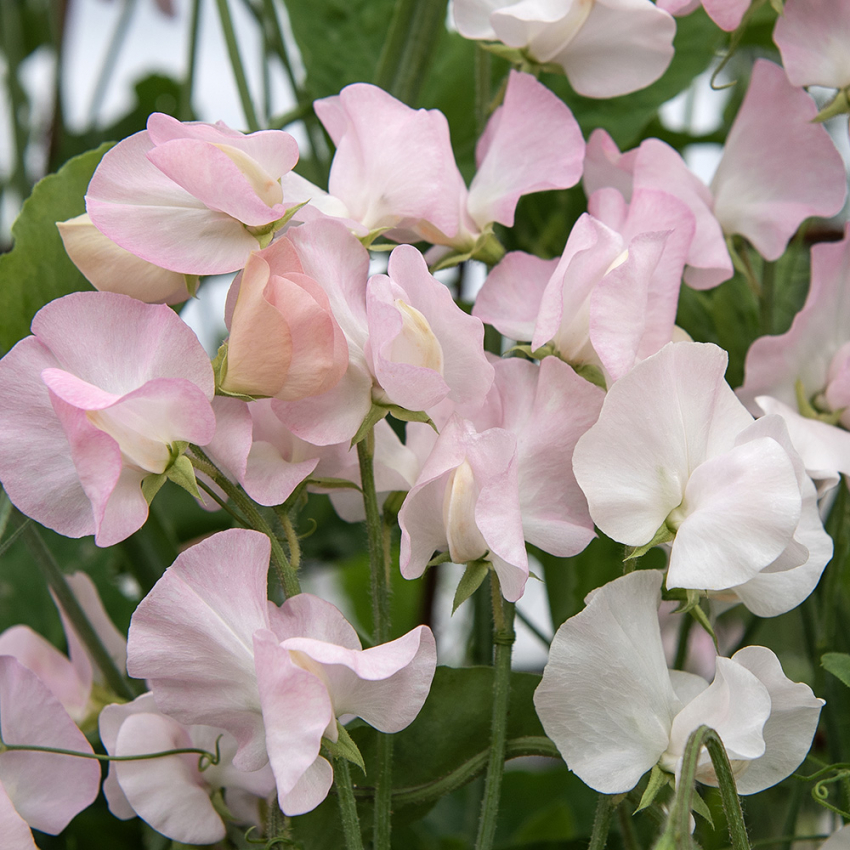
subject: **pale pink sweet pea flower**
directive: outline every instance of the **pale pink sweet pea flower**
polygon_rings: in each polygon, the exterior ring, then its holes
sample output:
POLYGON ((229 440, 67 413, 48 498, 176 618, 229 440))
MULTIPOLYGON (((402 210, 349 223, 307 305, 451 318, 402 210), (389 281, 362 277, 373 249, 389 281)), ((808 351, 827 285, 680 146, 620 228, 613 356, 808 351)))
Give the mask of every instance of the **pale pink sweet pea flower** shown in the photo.
POLYGON ((498 41, 521 52, 535 63, 560 65, 575 91, 587 97, 608 98, 630 93, 646 87, 661 77, 674 55, 673 41, 676 27, 673 17, 646 0, 495 0, 454 0, 453 10, 455 24, 462 35, 476 40, 498 41))
MULTIPOLYGON (((804 684, 789 681, 774 653, 763 647, 746 647, 729 659, 717 657, 714 682, 710 683, 695 674, 667 670, 657 614, 663 575, 657 571, 634 571, 590 593, 585 609, 561 625, 552 643, 548 662, 533 701, 548 736, 556 743, 569 768, 589 786, 605 794, 627 793, 655 764, 678 777, 684 748, 690 734, 703 724, 715 729, 723 742, 735 772, 738 792, 745 795, 760 792, 785 778, 802 762, 811 744, 823 702, 804 684)), ((718 785, 708 754, 702 753, 696 778, 705 784, 718 785)))
POLYGON ((493 370, 483 353, 483 325, 456 306, 447 288, 430 275, 425 260, 413 246, 401 245, 391 253, 387 274, 367 279, 368 253, 340 222, 324 220, 304 224, 289 233, 307 275, 318 281, 326 291, 335 317, 346 337, 350 364, 338 384, 326 393, 296 401, 274 400, 273 409, 284 424, 297 436, 318 446, 351 441, 373 404, 398 405, 411 411, 426 411, 444 399, 482 401, 493 381, 493 370))
POLYGON ((204 444, 213 437, 215 422, 210 404, 215 388, 209 359, 192 331, 166 305, 147 305, 120 294, 92 292, 70 294, 43 307, 32 321, 33 335, 21 341, 0 362, 0 478, 12 502, 27 515, 66 536, 79 537, 94 533, 97 545, 108 546, 126 538, 145 522, 149 508, 140 486, 145 477, 167 472, 186 442, 204 444))
POLYGON ((66 252, 80 271, 97 290, 123 293, 147 303, 179 304, 185 301, 194 294, 198 284, 198 277, 167 270, 146 261, 117 245, 94 226, 88 214, 84 214, 57 224, 66 252))
MULTIPOLYGON (((100 767, 96 760, 41 752, 1 752, 0 757, 0 825, 5 846, 17 850, 37 850, 29 827, 54 835, 59 834, 77 814, 94 802, 100 787, 100 767)), ((11 656, 0 654, 0 722, 4 743, 55 748, 92 755, 92 748, 57 699, 37 676, 11 656)))
POLYGON ((812 122, 818 111, 813 99, 804 91, 791 85, 781 67, 764 59, 755 62, 747 93, 726 140, 723 156, 711 184, 714 201, 713 212, 727 234, 737 233, 747 238, 765 259, 772 261, 779 258, 802 221, 811 216, 831 217, 841 211, 846 194, 846 173, 842 159, 824 126, 812 122))
POLYGON ((588 500, 591 517, 603 532, 633 548, 672 540, 667 586, 717 592, 729 591, 771 570, 803 569, 797 591, 805 592, 802 598, 784 597, 789 608, 799 603, 812 588, 832 552, 822 531, 818 531, 813 491, 780 420, 774 417, 754 421, 724 380, 727 355, 714 345, 683 342, 670 344, 636 367, 609 390, 597 423, 578 441, 573 458, 574 473, 588 500), (810 523, 816 527, 816 546, 809 539, 810 523))
MULTIPOLYGON (((522 195, 545 190, 568 188, 576 184, 581 176, 584 143, 579 126, 568 107, 530 74, 510 72, 503 104, 494 111, 476 147, 477 171, 468 191, 456 165, 445 117, 436 110, 414 110, 372 85, 357 84, 346 87, 340 95, 316 101, 315 110, 337 147, 330 173, 328 195, 295 176, 284 182, 298 200, 310 200, 324 214, 343 219, 358 235, 388 227, 388 237, 400 242, 426 241, 464 252, 474 251, 478 240, 485 237, 494 221, 512 227, 516 204, 522 195)), ((311 218, 316 214, 305 208, 297 214, 300 219, 311 218)))
POLYGON ((772 38, 780 51, 783 66, 790 82, 796 86, 816 85, 825 87, 842 89, 850 85, 850 57, 846 46, 850 43, 850 4, 845 0, 786 0, 782 14, 778 17, 772 38))
POLYGON ((229 332, 226 357, 221 369, 221 389, 228 393, 294 400, 323 393, 336 386, 348 366, 348 347, 342 330, 334 317, 327 294, 317 282, 305 274, 293 245, 286 237, 280 237, 264 250, 252 253, 243 272, 235 279, 228 297, 227 323, 229 332))
POLYGON ((276 224, 288 213, 279 179, 293 168, 298 158, 297 142, 287 132, 272 130, 245 135, 222 124, 184 123, 158 112, 148 118, 147 129, 124 140, 106 153, 90 182, 86 198, 86 210, 95 226, 114 242, 146 261, 178 273, 200 275, 230 272, 243 267, 251 251, 261 248, 276 224))
POLYGON ((728 32, 737 29, 751 4, 751 0, 657 0, 658 7, 677 17, 689 14, 694 11, 702 5, 709 17, 722 29, 728 32))
POLYGON ((109 755, 123 757, 188 748, 203 749, 210 753, 220 752, 221 762, 199 770, 199 754, 176 754, 155 759, 111 763, 103 789, 111 813, 123 821, 137 815, 161 833, 174 840, 189 844, 209 844, 223 840, 226 834, 225 824, 209 796, 222 788, 227 809, 239 823, 262 827, 258 803, 274 791, 274 777, 269 766, 250 772, 236 770, 231 763, 237 745, 230 735, 222 730, 207 726, 186 727, 159 711, 151 693, 146 693, 128 704, 108 705, 100 714, 100 736, 109 755))
POLYGON ((282 812, 291 816, 311 810, 325 798, 332 782, 332 767, 319 753, 322 739, 338 740, 337 717, 357 715, 382 732, 398 732, 414 720, 427 696, 436 665, 436 649, 430 629, 421 626, 393 642, 362 651, 356 632, 333 605, 306 593, 290 598, 279 608, 267 601, 267 580, 270 546, 267 536, 251 531, 236 529, 217 534, 182 553, 136 610, 131 624, 128 649, 128 670, 132 676, 148 678, 159 710, 185 725, 215 725, 232 734, 238 745, 232 762, 238 770, 254 771, 271 762, 282 812))
POLYGON ((744 384, 737 392, 752 414, 777 413, 786 420, 795 447, 802 457, 809 474, 826 490, 838 483, 838 473, 850 473, 850 381, 850 301, 847 270, 850 265, 850 228, 845 228, 845 238, 836 243, 821 243, 813 246, 811 252, 811 283, 805 304, 784 335, 761 337, 752 344, 746 358, 744 384))

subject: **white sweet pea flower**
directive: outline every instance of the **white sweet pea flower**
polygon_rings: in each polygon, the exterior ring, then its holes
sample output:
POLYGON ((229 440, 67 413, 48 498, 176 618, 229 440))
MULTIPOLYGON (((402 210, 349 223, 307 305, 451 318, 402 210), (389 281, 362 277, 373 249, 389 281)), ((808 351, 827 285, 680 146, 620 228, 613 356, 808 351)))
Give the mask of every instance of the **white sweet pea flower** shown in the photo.
MULTIPOLYGON (((711 684, 695 674, 667 670, 657 614, 663 577, 660 571, 637 571, 623 576, 588 595, 586 609, 564 623, 555 635, 543 677, 534 697, 535 707, 548 736, 554 741, 570 769, 593 789, 606 794, 627 793, 654 764, 678 776, 684 749, 690 734, 703 724, 715 729, 725 745, 741 795, 756 793, 781 781, 801 763, 811 744, 823 702, 804 684, 788 681, 775 654, 763 647, 746 647, 730 659, 717 657, 715 678, 711 684)), ((696 775, 700 782, 717 785, 710 759, 704 753, 696 775)))

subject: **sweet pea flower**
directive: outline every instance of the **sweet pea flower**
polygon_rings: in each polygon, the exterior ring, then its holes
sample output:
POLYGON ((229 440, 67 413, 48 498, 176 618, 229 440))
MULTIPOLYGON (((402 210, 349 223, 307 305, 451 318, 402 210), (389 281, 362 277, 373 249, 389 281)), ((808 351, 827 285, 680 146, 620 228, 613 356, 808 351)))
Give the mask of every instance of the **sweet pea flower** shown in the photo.
POLYGON ((657 5, 662 9, 677 17, 689 14, 697 9, 701 4, 710 18, 724 31, 731 32, 737 29, 751 4, 751 0, 658 0, 657 5))
MULTIPOLYGON (((767 648, 755 646, 740 650, 730 659, 718 657, 713 683, 693 674, 666 669, 657 613, 663 576, 659 571, 634 571, 590 593, 584 610, 564 623, 553 638, 548 662, 534 697, 535 707, 548 736, 554 741, 569 767, 589 786, 604 794, 627 793, 655 764, 678 777, 684 749, 690 734, 703 724, 713 728, 722 739, 735 774, 738 793, 746 795, 760 792, 790 775, 808 753, 823 703, 806 684, 794 683, 785 677, 777 657, 767 648)), ((702 752, 696 778, 704 784, 718 785, 708 754, 702 752)))
POLYGON ((238 823, 262 827, 258 803, 274 791, 274 777, 269 766, 250 772, 236 770, 231 763, 237 747, 234 739, 222 730, 207 726, 186 727, 159 711, 151 693, 146 693, 127 704, 110 704, 100 713, 100 735, 107 751, 111 756, 126 757, 186 748, 202 749, 214 754, 217 749, 221 757, 219 764, 210 764, 200 771, 198 753, 176 754, 148 760, 111 762, 103 787, 110 811, 117 818, 125 820, 137 815, 169 839, 187 844, 211 844, 225 839, 226 825, 210 798, 213 793, 223 790, 226 809, 238 823))
POLYGON ((608 98, 630 93, 646 87, 663 75, 673 57, 673 39, 677 28, 671 15, 646 0, 497 0, 455 0, 452 7, 456 27, 465 38, 500 42, 517 51, 517 58, 529 60, 539 64, 560 66, 576 92, 587 97, 608 98))
POLYGON ((682 342, 670 344, 637 366, 609 389, 597 423, 577 442, 572 465, 596 525, 610 537, 638 550, 660 543, 671 543, 667 586, 707 591, 725 598, 732 592, 759 614, 772 616, 796 606, 812 591, 833 549, 818 517, 814 489, 779 417, 765 417, 755 422, 723 379, 727 361, 725 352, 713 345, 682 342), (752 593, 755 579, 776 585, 752 593))
MULTIPOLYGON (((522 194, 572 187, 580 178, 585 145, 579 126, 566 104, 530 75, 511 71, 503 101, 490 118, 476 148, 477 171, 468 190, 454 160, 446 117, 437 110, 414 110, 373 85, 361 84, 348 85, 339 95, 316 101, 314 109, 337 147, 330 173, 328 196, 295 175, 284 182, 293 199, 312 202, 324 214, 340 218, 359 235, 388 228, 387 237, 400 242, 426 241, 464 253, 486 250, 485 242, 494 222, 512 227, 516 205, 522 194)), ((297 213, 300 219, 313 217, 308 207, 297 213)))
POLYGON ((457 307, 446 287, 430 275, 424 258, 413 246, 399 245, 390 256, 387 274, 368 277, 368 253, 340 222, 321 220, 302 225, 288 233, 307 275, 318 281, 327 293, 335 318, 345 334, 349 355, 349 367, 337 385, 325 393, 295 401, 274 400, 273 408, 277 416, 297 436, 316 445, 330 445, 351 440, 374 404, 425 412, 446 399, 481 403, 493 381, 493 370, 483 353, 483 324, 457 307))
POLYGON ((326 293, 317 282, 305 274, 293 245, 286 237, 275 240, 266 250, 252 253, 243 272, 235 279, 228 297, 227 324, 230 332, 219 386, 227 394, 275 397, 287 400, 294 400, 323 393, 335 387, 348 365, 348 347, 342 330, 335 319, 326 293))
POLYGON ((319 754, 323 738, 338 741, 337 718, 355 714, 382 732, 397 732, 413 722, 427 696, 436 666, 436 651, 432 632, 422 625, 395 641, 362 651, 356 632, 333 605, 307 593, 291 597, 279 608, 266 600, 270 544, 267 537, 254 531, 235 529, 214 535, 181 554, 138 607, 131 623, 128 646, 128 673, 148 679, 159 710, 185 725, 214 725, 232 734, 238 745, 232 763, 237 770, 256 771, 270 762, 282 811, 289 816, 310 811, 326 797, 334 776, 330 763, 319 754))
MULTIPOLYGON (((12 850, 38 850, 29 827, 54 835, 59 834, 77 814, 94 802, 100 786, 100 768, 96 760, 42 752, 16 752, 0 751, 0 824, 4 845, 12 850)), ((92 755, 92 748, 57 699, 36 675, 11 656, 0 654, 0 726, 5 744, 47 747, 92 755)))
POLYGON ((86 292, 70 294, 43 307, 32 321, 33 335, 21 341, 0 362, 0 480, 13 503, 25 514, 68 537, 94 534, 98 546, 108 546, 126 538, 145 523, 149 505, 140 485, 149 476, 167 475, 186 459, 181 456, 188 441, 203 445, 213 437, 215 421, 210 404, 215 389, 209 359, 192 331, 165 305, 146 305, 118 293, 86 292))
POLYGON ((97 290, 123 293, 146 303, 179 304, 195 294, 199 282, 197 276, 173 272, 150 263, 118 246, 93 225, 87 213, 63 222, 56 222, 66 251, 80 271, 97 290))
POLYGON ((298 161, 298 148, 294 138, 284 131, 270 130, 245 135, 222 124, 183 123, 159 112, 148 118, 147 129, 125 139, 105 154, 90 182, 86 198, 86 210, 95 226, 120 247, 155 265, 181 274, 202 275, 232 272, 244 266, 250 253, 266 245, 276 225, 288 215, 280 180, 298 161))
POLYGON ((846 227, 844 239, 839 242, 814 244, 811 251, 811 283, 805 304, 785 334, 757 338, 747 353, 744 384, 737 393, 752 414, 777 413, 785 419, 795 446, 802 457, 808 472, 826 490, 838 483, 839 473, 850 474, 850 383, 850 298, 848 294, 848 269, 850 265, 850 227, 846 227))

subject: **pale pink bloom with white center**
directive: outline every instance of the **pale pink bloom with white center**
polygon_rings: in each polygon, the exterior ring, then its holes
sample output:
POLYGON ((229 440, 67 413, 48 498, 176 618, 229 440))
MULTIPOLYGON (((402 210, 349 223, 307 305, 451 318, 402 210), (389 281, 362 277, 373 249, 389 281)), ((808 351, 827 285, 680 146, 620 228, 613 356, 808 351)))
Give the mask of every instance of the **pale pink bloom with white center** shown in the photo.
POLYGON ((202 749, 214 754, 218 748, 222 759, 217 765, 209 764, 200 772, 198 753, 177 754, 149 760, 112 762, 103 787, 110 811, 117 818, 125 820, 137 815, 161 833, 174 840, 189 844, 210 844, 225 839, 226 826, 209 797, 214 792, 223 788, 225 804, 238 823, 262 827, 259 808, 259 801, 270 796, 276 786, 270 766, 251 772, 236 770, 231 763, 237 744, 227 732, 210 726, 184 726, 159 711, 151 693, 146 693, 128 704, 112 704, 103 709, 100 716, 100 735, 107 752, 113 756, 124 757, 187 748, 202 749))
POLYGON ((399 513, 401 533, 400 567, 403 577, 410 579, 420 577, 435 551, 448 551, 451 561, 461 564, 481 559, 489 561, 498 576, 503 596, 512 603, 521 597, 529 573, 520 511, 516 456, 516 436, 502 428, 490 428, 479 433, 469 422, 454 416, 443 429, 399 513))
MULTIPOLYGON (((687 737, 701 725, 712 727, 722 739, 735 773, 738 792, 745 795, 760 792, 785 778, 801 763, 809 750, 823 703, 807 685, 787 680, 775 655, 765 647, 746 647, 729 659, 717 657, 715 677, 711 684, 698 675, 667 669, 657 613, 663 576, 659 571, 634 571, 594 591, 586 599, 586 609, 562 624, 551 645, 550 656, 533 701, 548 736, 556 743, 569 768, 591 787, 605 794, 627 793, 655 764, 678 777, 687 737)), ((708 754, 701 754, 696 776, 703 784, 718 785, 708 754)))
POLYGON ((620 195, 611 189, 608 197, 594 196, 606 216, 621 229, 623 235, 587 213, 576 222, 560 260, 546 261, 518 252, 511 253, 492 271, 477 298, 472 313, 513 339, 530 340, 532 351, 547 345, 562 359, 575 366, 593 366, 602 370, 609 382, 620 378, 637 362, 660 349, 672 339, 685 250, 694 226, 686 207, 671 196, 649 191, 636 194, 627 210, 620 195), (640 229, 644 220, 667 225, 669 229, 646 232, 640 229))
POLYGON ((320 446, 350 441, 375 402, 424 412, 445 399, 482 401, 493 381, 493 370, 483 353, 483 324, 458 308, 446 287, 429 274, 424 257, 414 248, 403 244, 390 255, 388 273, 367 278, 368 253, 341 223, 326 220, 307 223, 289 233, 306 273, 319 282, 327 292, 334 316, 347 338, 350 366, 333 390, 293 402, 274 400, 273 411, 296 436, 320 446))
MULTIPOLYGON (((331 169, 328 195, 295 176, 284 182, 300 200, 311 200, 323 214, 341 218, 360 235, 381 228, 389 228, 388 237, 400 242, 426 241, 464 251, 473 250, 477 239, 494 221, 512 227, 516 204, 523 194, 572 187, 580 179, 585 146, 579 127, 568 106, 530 75, 511 71, 502 105, 494 111, 476 147, 477 172, 468 190, 456 165, 450 142, 447 120, 438 110, 414 110, 372 85, 357 84, 346 87, 340 95, 316 101, 315 110, 337 147, 331 169)), ((297 216, 311 218, 315 213, 303 210, 297 216)))
POLYGON ((811 252, 811 283, 805 304, 784 335, 759 337, 751 346, 746 359, 744 384, 738 391, 739 397, 753 414, 778 413, 786 419, 795 446, 802 456, 809 474, 828 488, 838 482, 838 473, 850 473, 850 376, 850 292, 848 274, 850 266, 850 228, 845 228, 845 238, 836 243, 821 243, 813 246, 811 252), (835 425, 801 414, 804 412, 838 417, 835 425), (800 412, 798 390, 811 410, 800 412))
POLYGON ((123 293, 147 303, 179 304, 185 301, 194 294, 198 281, 197 277, 167 270, 146 261, 122 248, 107 237, 93 225, 87 213, 63 222, 56 222, 66 251, 80 271, 97 290, 123 293))
POLYGON ((125 139, 105 154, 90 182, 86 198, 86 210, 95 226, 115 243, 148 262, 179 273, 201 275, 231 272, 243 267, 251 251, 260 249, 260 236, 269 232, 287 211, 280 180, 298 161, 298 148, 294 138, 284 131, 270 130, 245 135, 222 124, 183 123, 159 112, 148 117, 147 129, 125 139))
POLYGON ((194 334, 168 306, 143 304, 126 296, 112 293, 89 292, 70 294, 43 307, 32 321, 33 335, 21 341, 0 362, 0 478, 12 502, 27 515, 66 536, 79 537, 94 533, 97 545, 108 546, 126 538, 144 524, 149 508, 140 486, 145 477, 168 471, 183 441, 204 445, 213 437, 215 422, 210 402, 215 391, 211 363, 194 334))
POLYGON ((712 345, 684 342, 671 344, 637 366, 609 390, 597 423, 577 442, 572 465, 596 525, 609 536, 634 548, 648 545, 662 532, 672 541, 667 586, 710 591, 728 591, 772 571, 801 570, 792 580, 797 605, 813 587, 832 551, 816 517, 815 493, 777 416, 754 421, 725 382, 726 353, 712 345))
POLYGON ((332 782, 332 766, 319 754, 322 738, 338 740, 337 717, 355 714, 382 732, 397 732, 413 722, 427 696, 436 666, 436 648, 429 628, 421 626, 392 642, 363 651, 355 631, 333 605, 306 593, 290 598, 279 608, 267 601, 267 578, 270 550, 268 538, 254 531, 235 529, 217 534, 182 553, 136 610, 129 631, 128 670, 132 676, 148 679, 159 709, 184 725, 217 725, 232 734, 238 745, 232 762, 238 770, 254 771, 271 762, 282 812, 291 815, 307 812, 324 800, 332 782))
MULTIPOLYGON (((94 802, 100 786, 100 766, 95 760, 42 752, 2 752, 0 756, 0 827, 5 847, 15 850, 37 850, 29 827, 54 835, 59 834, 77 814, 94 802)), ((92 755, 92 748, 55 696, 37 676, 11 656, 0 654, 0 723, 4 743, 62 749, 92 755)))
POLYGON ((751 4, 751 0, 657 0, 658 7, 677 17, 689 14, 694 11, 702 5, 709 17, 722 29, 728 32, 737 29, 751 4))
POLYGON ((323 393, 336 386, 348 366, 348 348, 344 333, 335 319, 327 294, 317 281, 305 274, 297 253, 289 239, 281 237, 264 250, 251 253, 243 271, 233 283, 228 298, 227 323, 229 331, 226 360, 222 372, 221 387, 225 392, 294 400, 323 393))
POLYGON ((673 42, 676 26, 673 17, 647 0, 456 0, 453 4, 454 19, 459 32, 467 38, 489 41, 499 41, 526 54, 537 63, 560 65, 576 92, 588 97, 609 98, 630 93, 646 87, 657 80, 666 70, 674 54, 673 42))
POLYGON ((720 225, 712 212, 713 200, 710 190, 690 171, 682 158, 673 148, 657 139, 645 139, 639 147, 623 153, 605 130, 597 129, 589 136, 583 180, 584 188, 589 197, 604 188, 615 188, 629 203, 636 192, 647 189, 658 190, 676 197, 690 209, 695 221, 693 238, 688 249, 684 279, 691 286, 697 289, 709 289, 732 276, 733 270, 720 225))
POLYGON ((845 0, 786 0, 783 9, 783 14, 778 17, 773 36, 782 58, 782 63, 789 80, 796 86, 815 85, 842 89, 850 85, 850 56, 847 51, 850 40, 850 4, 845 0))

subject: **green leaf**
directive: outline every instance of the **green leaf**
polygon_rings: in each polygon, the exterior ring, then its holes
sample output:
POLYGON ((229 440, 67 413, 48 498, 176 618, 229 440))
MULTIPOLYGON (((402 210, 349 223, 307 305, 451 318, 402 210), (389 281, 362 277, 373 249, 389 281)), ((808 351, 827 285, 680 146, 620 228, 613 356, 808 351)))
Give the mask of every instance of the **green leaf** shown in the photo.
POLYGON ((17 342, 28 334, 33 317, 46 303, 71 292, 93 289, 67 256, 56 223, 85 213, 84 196, 93 171, 110 145, 103 145, 98 149, 79 156, 67 163, 57 174, 47 176, 37 184, 13 226, 14 248, 0 257, 0 317, 0 353, 7 351, 17 342))
POLYGON ((821 666, 841 681, 845 686, 850 687, 850 655, 843 653, 832 652, 824 654, 821 658, 821 666))
POLYGON ((477 560, 472 562, 467 563, 465 571, 459 583, 454 597, 452 613, 476 591, 480 587, 490 570, 490 563, 482 560, 477 560))
POLYGON ((307 72, 306 86, 312 97, 318 98, 338 94, 343 87, 351 83, 373 80, 392 15, 394 0, 313 0, 309 4, 299 0, 286 0, 286 6, 293 33, 307 72))

